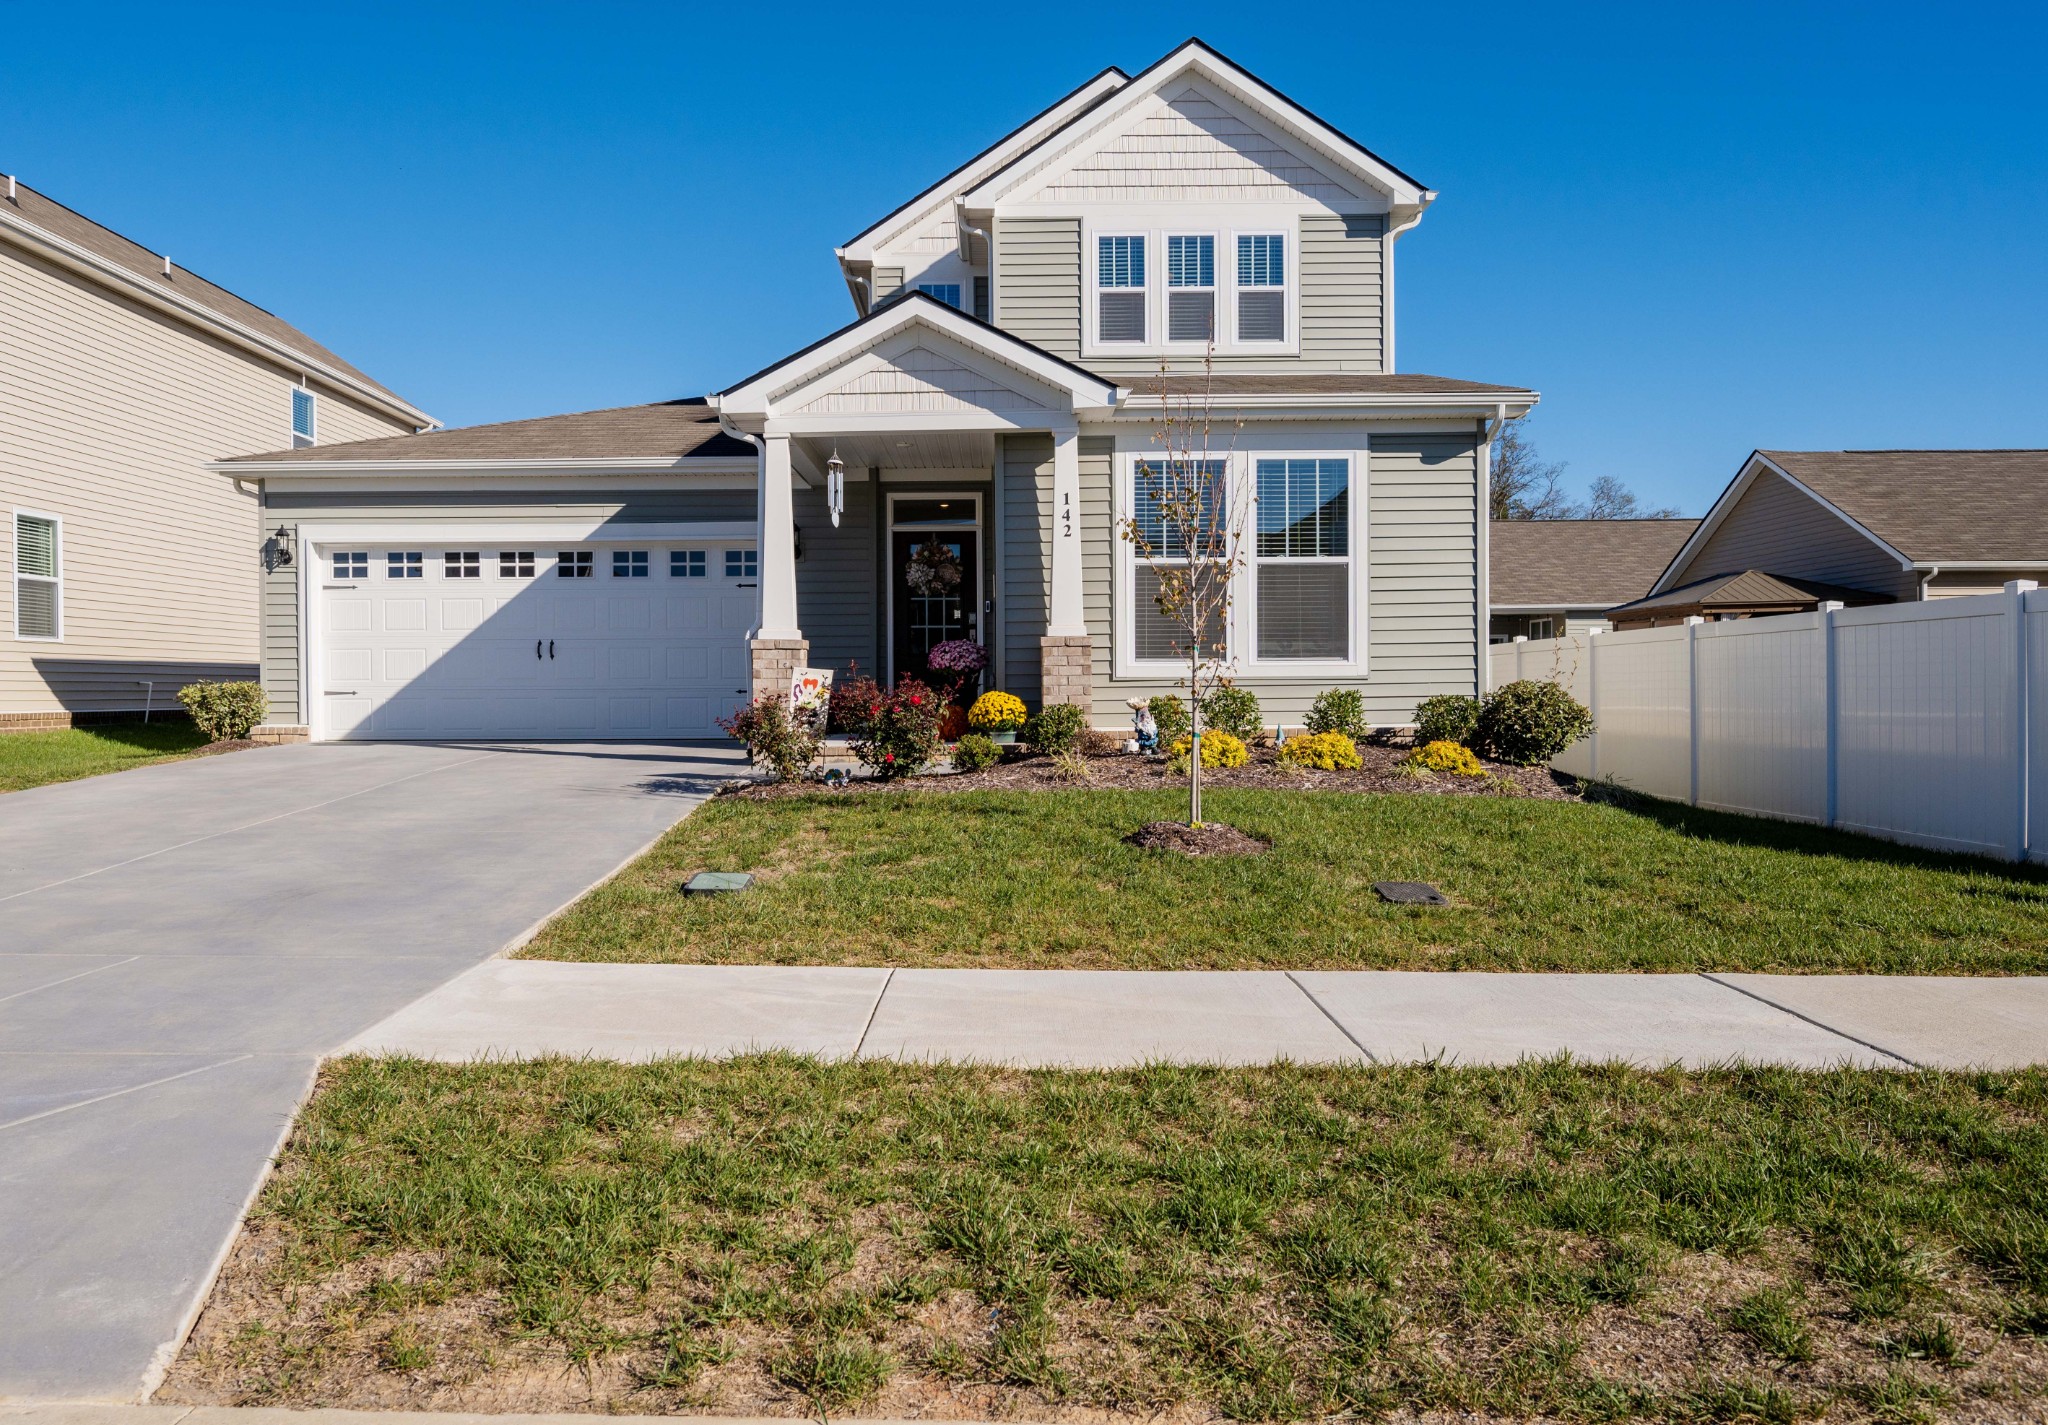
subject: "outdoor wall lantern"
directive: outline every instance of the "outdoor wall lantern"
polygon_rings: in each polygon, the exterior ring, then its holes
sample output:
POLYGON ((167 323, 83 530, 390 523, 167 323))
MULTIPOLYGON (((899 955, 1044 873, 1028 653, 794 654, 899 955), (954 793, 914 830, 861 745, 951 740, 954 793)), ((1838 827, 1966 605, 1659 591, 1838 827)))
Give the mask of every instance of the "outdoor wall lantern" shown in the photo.
POLYGON ((826 489, 828 508, 832 524, 835 528, 839 527, 844 507, 845 467, 835 448, 826 466, 826 489))
POLYGON ((291 566, 293 562, 292 533, 288 527, 282 525, 266 540, 264 552, 267 566, 274 569, 291 566))

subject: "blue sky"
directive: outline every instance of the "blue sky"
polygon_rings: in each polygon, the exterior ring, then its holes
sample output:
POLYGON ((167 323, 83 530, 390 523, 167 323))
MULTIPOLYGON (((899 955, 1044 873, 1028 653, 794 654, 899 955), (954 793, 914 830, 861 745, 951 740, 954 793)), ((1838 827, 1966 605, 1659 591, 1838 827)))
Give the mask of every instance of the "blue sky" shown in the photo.
POLYGON ((1101 66, 1135 70, 1194 32, 1442 193, 1399 248, 1400 368, 1538 387, 1546 398, 1530 432, 1577 486, 1611 473, 1654 501, 1701 513, 1752 447, 2039 446, 2048 364, 2048 112, 2036 59, 2048 22, 2020 6, 1330 6, 989 6, 840 7, 627 5, 59 6, 0 0, 9 57, 0 90, 0 168, 284 316, 452 425, 623 404, 712 390, 819 336, 851 315, 831 248, 1101 66))

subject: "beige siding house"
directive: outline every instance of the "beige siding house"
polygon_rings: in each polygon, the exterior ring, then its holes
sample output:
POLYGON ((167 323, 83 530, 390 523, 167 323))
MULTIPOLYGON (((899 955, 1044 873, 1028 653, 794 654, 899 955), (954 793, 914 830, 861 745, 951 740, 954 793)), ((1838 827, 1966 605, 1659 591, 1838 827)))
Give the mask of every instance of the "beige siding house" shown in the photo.
POLYGON ((1542 640, 1610 628, 1606 610, 1646 595, 1683 544, 1697 529, 1700 521, 1675 519, 1494 520, 1490 538, 1491 641, 1542 640))
POLYGON ((1535 405, 1532 390, 1396 370, 1394 246, 1437 195, 1198 41, 1134 75, 1106 69, 837 249, 854 319, 813 344, 703 399, 221 460, 217 473, 263 490, 262 524, 297 552, 266 579, 264 673, 275 714, 309 737, 700 737, 749 692, 783 688, 796 666, 922 677, 936 642, 971 638, 992 657, 984 682, 1041 705, 1075 703, 1100 726, 1127 722, 1126 700, 1173 689, 1178 666, 1143 563, 1116 531, 1155 502, 1161 426, 1194 410, 1217 432, 1208 451, 1255 550, 1234 585, 1223 660, 1262 700, 1269 721, 1297 726, 1318 691, 1355 686, 1378 723, 1405 723, 1422 697, 1481 689, 1487 629, 1487 451, 1492 431, 1535 405))
POLYGON ((2048 578, 2048 450, 1762 451, 1753 453, 1642 600, 1613 612, 1617 623, 1673 622, 1689 614, 1728 618, 1808 607, 1828 598, 1848 603, 1895 602, 1996 592, 2010 580, 2048 578))
POLYGON ((280 320, 13 180, 5 180, 0 195, 0 413, 0 554, 10 575, 0 586, 0 728, 54 725, 170 705, 180 687, 196 679, 249 677, 260 644, 256 589, 263 545, 256 492, 208 472, 207 462, 294 442, 294 419, 321 444, 413 432, 431 419, 280 320))

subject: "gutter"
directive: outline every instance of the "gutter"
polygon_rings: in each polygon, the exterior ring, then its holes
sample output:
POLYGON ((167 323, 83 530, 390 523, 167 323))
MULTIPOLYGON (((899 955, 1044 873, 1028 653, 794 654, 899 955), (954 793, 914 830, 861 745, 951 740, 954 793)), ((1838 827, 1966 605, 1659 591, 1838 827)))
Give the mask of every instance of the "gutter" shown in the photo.
POLYGON ((227 334, 236 343, 290 369, 315 374, 330 386, 422 429, 438 429, 442 423, 391 393, 296 350, 180 293, 150 284, 136 274, 1 208, 0 227, 33 247, 43 249, 61 264, 87 274, 106 285, 201 326, 227 334))
POLYGON ((441 474, 445 475, 498 474, 533 475, 569 474, 598 476, 623 473, 746 474, 750 462, 728 458, 692 461, 685 457, 643 457, 639 458, 487 460, 221 461, 203 463, 203 469, 235 479, 282 475, 310 478, 372 474, 441 474))

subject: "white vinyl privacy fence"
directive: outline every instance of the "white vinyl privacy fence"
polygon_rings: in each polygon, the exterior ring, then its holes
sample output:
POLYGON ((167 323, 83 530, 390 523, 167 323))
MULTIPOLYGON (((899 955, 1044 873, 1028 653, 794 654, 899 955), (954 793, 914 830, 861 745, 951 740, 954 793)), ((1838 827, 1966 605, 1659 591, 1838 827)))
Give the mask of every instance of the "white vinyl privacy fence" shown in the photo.
POLYGON ((2048 592, 2021 583, 1990 595, 1769 617, 1498 645, 1491 651, 1491 687, 1525 677, 1560 682, 1593 711, 1597 732, 1562 753, 1552 764, 1568 773, 1612 779, 1646 793, 1712 808, 1828 825, 1921 846, 2048 862, 2048 592))

